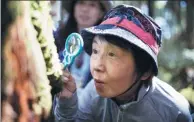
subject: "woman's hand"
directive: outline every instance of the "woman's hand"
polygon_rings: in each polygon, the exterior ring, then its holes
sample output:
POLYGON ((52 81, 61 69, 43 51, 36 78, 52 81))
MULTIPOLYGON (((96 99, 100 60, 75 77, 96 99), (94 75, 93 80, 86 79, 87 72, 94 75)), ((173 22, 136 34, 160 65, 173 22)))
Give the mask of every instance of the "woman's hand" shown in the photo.
POLYGON ((63 70, 62 80, 64 83, 63 90, 59 93, 59 97, 69 98, 72 97, 73 94, 76 90, 76 84, 74 79, 68 70, 66 69, 67 70, 63 70))

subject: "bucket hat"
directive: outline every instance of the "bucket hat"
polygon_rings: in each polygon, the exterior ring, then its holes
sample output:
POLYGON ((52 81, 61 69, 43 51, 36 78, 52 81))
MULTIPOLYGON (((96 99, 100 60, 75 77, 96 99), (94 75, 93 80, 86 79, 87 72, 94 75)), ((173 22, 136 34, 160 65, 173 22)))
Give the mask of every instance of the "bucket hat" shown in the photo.
POLYGON ((83 29, 81 32, 84 42, 84 46, 85 50, 89 55, 91 54, 92 46, 92 42, 94 35, 109 35, 116 36, 125 40, 131 44, 146 52, 153 60, 154 74, 155 75, 159 74, 158 73, 158 67, 157 56, 159 52, 159 48, 161 47, 161 28, 154 22, 152 18, 146 15, 139 9, 133 6, 125 5, 120 5, 110 10, 105 16, 101 24, 88 28, 83 29))

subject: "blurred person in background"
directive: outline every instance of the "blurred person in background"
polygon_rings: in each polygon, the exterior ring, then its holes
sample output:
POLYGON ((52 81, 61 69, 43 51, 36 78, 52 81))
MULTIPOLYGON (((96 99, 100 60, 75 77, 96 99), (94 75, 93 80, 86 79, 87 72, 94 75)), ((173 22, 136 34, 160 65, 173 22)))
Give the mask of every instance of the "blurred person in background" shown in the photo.
POLYGON ((82 30, 81 34, 83 38, 85 51, 91 56, 90 61, 90 68, 93 78, 83 90, 81 95, 77 95, 78 91, 76 89, 75 81, 71 73, 67 70, 63 72, 64 80, 65 82, 63 90, 55 97, 56 104, 54 107, 54 113, 57 121, 70 122, 147 122, 192 122, 191 115, 189 109, 190 107, 188 101, 179 93, 169 85, 156 77, 158 73, 158 63, 157 59, 161 44, 161 38, 162 34, 161 29, 154 21, 152 18, 146 15, 136 7, 127 5, 119 5, 108 12, 105 16, 101 24, 88 28, 82 30))
MULTIPOLYGON (((64 48, 65 44, 65 39, 66 41, 67 36, 74 32, 76 32, 80 33, 80 31, 84 28, 92 26, 100 23, 105 13, 110 9, 112 5, 111 1, 101 1, 99 0, 95 1, 75 0, 71 0, 73 1, 68 1, 64 3, 67 8, 67 11, 69 11, 69 17, 66 23, 63 27, 59 28, 58 31, 53 35, 55 35, 57 50, 59 54, 60 59, 62 60, 63 58, 62 52, 64 48)), ((91 80, 91 75, 90 71, 89 58, 90 58, 88 54, 84 51, 75 59, 75 60, 73 64, 70 67, 70 71, 76 80, 78 86, 83 87, 91 80)))

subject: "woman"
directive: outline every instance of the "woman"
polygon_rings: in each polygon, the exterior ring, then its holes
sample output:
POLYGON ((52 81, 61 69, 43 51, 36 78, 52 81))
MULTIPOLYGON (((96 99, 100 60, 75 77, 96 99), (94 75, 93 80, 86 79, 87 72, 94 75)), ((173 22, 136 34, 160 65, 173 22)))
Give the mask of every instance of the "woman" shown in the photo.
POLYGON ((56 97, 56 103, 54 110, 56 120, 66 122, 192 122, 188 101, 180 94, 171 87, 171 86, 155 77, 158 73, 157 57, 161 44, 161 28, 148 16, 144 14, 138 9, 132 6, 124 5, 119 5, 107 13, 104 18, 103 22, 99 25, 84 29, 81 34, 83 38, 85 50, 91 57, 90 59, 91 71, 93 79, 82 91, 81 95, 77 95, 76 85, 71 74, 67 71, 64 72, 64 88, 56 97))
MULTIPOLYGON (((62 52, 64 48, 66 37, 73 32, 78 32, 78 33, 84 28, 86 28, 100 23, 104 15, 111 7, 111 2, 109 1, 92 1, 76 0, 72 0, 71 5, 69 12, 69 18, 67 22, 64 27, 60 28, 56 34, 56 44, 60 59, 63 60, 62 52)), ((70 71, 76 79, 77 85, 84 87, 91 78, 91 75, 89 69, 89 56, 83 51, 75 60, 75 61, 70 67, 70 71)))

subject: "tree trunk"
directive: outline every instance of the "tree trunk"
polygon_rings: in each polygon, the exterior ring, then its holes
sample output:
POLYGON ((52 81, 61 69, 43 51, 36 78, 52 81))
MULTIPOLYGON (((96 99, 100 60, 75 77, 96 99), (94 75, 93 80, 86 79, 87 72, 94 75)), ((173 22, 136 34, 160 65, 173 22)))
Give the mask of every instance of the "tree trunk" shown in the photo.
POLYGON ((150 0, 147 1, 148 5, 148 10, 149 12, 148 13, 150 17, 153 17, 154 15, 153 11, 154 9, 154 1, 150 0))
POLYGON ((186 15, 187 19, 186 22, 187 20, 186 35, 187 35, 186 38, 188 46, 189 49, 193 49, 194 47, 194 12, 192 11, 194 11, 193 7, 194 5, 194 1, 188 0, 187 1, 187 13, 186 11, 187 17, 186 15))

